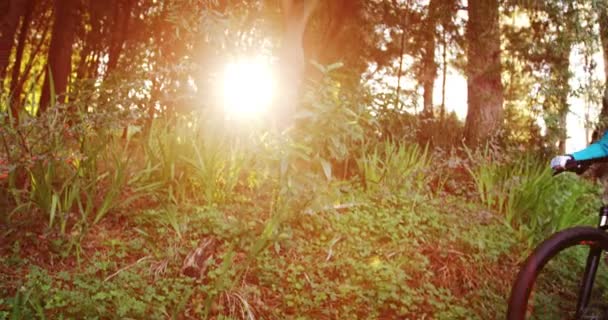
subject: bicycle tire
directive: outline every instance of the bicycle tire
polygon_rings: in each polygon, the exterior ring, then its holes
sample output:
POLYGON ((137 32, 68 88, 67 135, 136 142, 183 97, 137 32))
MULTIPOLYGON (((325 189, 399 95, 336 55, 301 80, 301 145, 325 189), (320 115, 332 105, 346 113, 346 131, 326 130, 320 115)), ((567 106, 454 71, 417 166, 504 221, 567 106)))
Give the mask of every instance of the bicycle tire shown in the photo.
POLYGON ((518 274, 511 291, 507 313, 507 320, 524 320, 528 311, 528 304, 532 290, 539 274, 547 263, 555 256, 559 253, 571 247, 580 245, 586 242, 599 246, 603 250, 608 251, 608 233, 597 228, 589 227, 573 227, 556 233, 541 243, 528 258, 518 274))

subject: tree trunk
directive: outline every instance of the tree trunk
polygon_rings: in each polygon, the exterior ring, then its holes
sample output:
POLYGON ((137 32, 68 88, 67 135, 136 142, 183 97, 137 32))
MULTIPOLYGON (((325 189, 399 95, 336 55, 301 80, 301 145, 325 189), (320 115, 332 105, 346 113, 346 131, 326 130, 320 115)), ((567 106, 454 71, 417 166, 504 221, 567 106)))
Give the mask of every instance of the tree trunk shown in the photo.
POLYGON ((465 123, 465 138, 468 144, 477 145, 497 134, 501 127, 503 119, 503 86, 501 81, 500 42, 498 0, 471 0, 468 4, 469 19, 467 25, 466 37, 468 46, 467 51, 467 77, 468 111, 465 123))
POLYGON ((564 44, 565 49, 562 53, 560 50, 554 50, 561 55, 556 61, 552 71, 556 74, 556 82, 554 86, 557 90, 555 97, 557 100, 557 108, 558 106, 557 114, 558 126, 557 130, 558 138, 558 152, 561 154, 565 154, 566 149, 567 131, 567 115, 569 111, 568 97, 570 90, 569 81, 571 77, 569 69, 570 63, 569 59, 572 46, 570 41, 566 39, 560 41, 558 36, 558 41, 564 44))
POLYGON ((402 75, 403 63, 405 44, 405 30, 402 30, 401 37, 400 45, 399 66, 397 73, 397 85, 396 89, 395 98, 394 108, 398 110, 402 109, 401 108, 401 96, 400 98, 401 92, 401 81, 402 75))
POLYGON ((126 0, 124 3, 124 7, 120 5, 120 0, 115 3, 117 10, 113 20, 115 27, 112 34, 112 41, 110 47, 107 70, 106 71, 105 78, 114 70, 118 63, 123 46, 125 42, 130 18, 134 0, 126 0))
POLYGON ((68 82, 71 71, 72 46, 74 41, 78 0, 55 0, 54 5, 54 11, 55 21, 53 28, 51 41, 49 49, 48 62, 39 108, 39 114, 46 111, 51 101, 51 84, 58 102, 63 102, 67 90, 68 82))
POLYGON ((282 67, 281 82, 283 86, 278 102, 279 102, 277 113, 278 114, 277 125, 280 128, 285 128, 293 124, 293 118, 299 98, 300 86, 305 67, 305 58, 303 46, 304 33, 310 17, 320 0, 282 0, 281 2, 285 27, 281 51, 280 59, 282 67))
MULTIPOLYGON (((41 26, 37 26, 30 29, 33 30, 42 30, 37 33, 36 38, 38 38, 38 42, 29 44, 31 47, 29 57, 24 70, 15 78, 11 80, 11 84, 10 88, 13 95, 14 102, 19 105, 23 105, 23 100, 21 99, 21 95, 23 88, 24 83, 26 82, 30 75, 32 69, 38 56, 43 51, 42 48, 45 43, 49 33, 50 29, 51 22, 47 21, 41 26), (14 100, 18 98, 18 100, 14 100)), ((39 79, 39 75, 35 78, 39 79)), ((38 82, 36 79, 34 82, 38 82)))
POLYGON ((10 88, 10 92, 13 97, 12 101, 10 104, 11 114, 15 122, 18 122, 19 116, 20 100, 21 90, 16 87, 20 82, 20 77, 25 75, 20 75, 25 45, 33 11, 35 2, 34 0, 28 0, 27 2, 26 9, 21 26, 16 50, 15 59, 13 66, 10 88))
POLYGON ((600 33, 601 43, 603 51, 603 55, 605 78, 604 92, 602 102, 602 108, 600 113, 600 117, 597 129, 600 137, 602 132, 608 128, 608 8, 599 8, 599 17, 600 33))
POLYGON ((423 54, 421 81, 423 89, 423 114, 430 117, 433 117, 433 104, 434 82, 437 76, 437 64, 435 61, 436 33, 437 12, 438 0, 430 0, 428 11, 428 15, 425 20, 423 33, 424 33, 425 42, 423 54))
POLYGON ((10 54, 14 44, 15 35, 18 27, 20 18, 24 15, 28 0, 4 0, 0 2, 0 27, 0 83, 4 79, 9 62, 10 54))
MULTIPOLYGON (((344 50, 344 41, 343 37, 346 33, 349 20, 355 19, 360 12, 362 4, 361 0, 333 0, 318 3, 320 7, 319 11, 324 12, 322 16, 326 24, 323 30, 323 34, 320 38, 314 37, 309 37, 304 39, 304 50, 307 59, 313 60, 323 65, 327 65, 341 61, 344 62, 346 52, 344 50)), ((322 75, 317 68, 312 67, 308 67, 305 75, 317 78, 322 75)))
POLYGON ((442 38, 443 51, 442 54, 442 95, 440 114, 442 121, 445 117, 446 110, 445 101, 446 88, 447 74, 447 47, 446 32, 444 27, 442 38))
MULTIPOLYGON (((89 1, 88 6, 83 8, 83 9, 90 12, 87 23, 91 25, 90 30, 84 32, 82 43, 83 47, 80 51, 78 64, 76 67, 76 75, 77 79, 87 79, 91 78, 90 70, 95 53, 99 51, 99 48, 102 37, 101 33, 102 31, 102 27, 100 14, 97 12, 98 10, 93 8, 89 1)), ((93 67, 97 69, 98 65, 93 67)))

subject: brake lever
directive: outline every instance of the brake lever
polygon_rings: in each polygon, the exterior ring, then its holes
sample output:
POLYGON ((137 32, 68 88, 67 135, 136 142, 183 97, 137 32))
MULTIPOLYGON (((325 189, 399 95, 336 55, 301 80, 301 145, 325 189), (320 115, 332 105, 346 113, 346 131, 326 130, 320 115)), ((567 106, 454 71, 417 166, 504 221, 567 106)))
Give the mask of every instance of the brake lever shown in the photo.
POLYGON ((566 162, 563 168, 553 170, 553 177, 564 172, 567 171, 573 172, 579 175, 583 173, 590 168, 593 164, 600 163, 608 163, 608 156, 604 157, 585 160, 576 160, 572 159, 567 161, 566 162))
POLYGON ((579 175, 583 173, 590 167, 591 163, 587 163, 579 161, 573 160, 568 160, 566 163, 564 168, 556 169, 553 170, 553 174, 551 175, 555 176, 567 171, 573 172, 579 175))

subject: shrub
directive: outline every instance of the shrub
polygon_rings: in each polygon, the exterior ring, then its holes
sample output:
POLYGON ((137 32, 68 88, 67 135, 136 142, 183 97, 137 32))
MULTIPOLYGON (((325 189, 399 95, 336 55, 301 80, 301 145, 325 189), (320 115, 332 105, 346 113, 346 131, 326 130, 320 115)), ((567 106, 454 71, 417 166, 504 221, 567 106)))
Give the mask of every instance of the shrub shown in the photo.
MULTIPOLYGON (((479 200, 488 208, 504 215, 508 224, 513 227, 526 232, 531 238, 540 239, 558 230, 571 226, 591 222, 592 214, 600 206, 598 189, 588 182, 576 178, 571 174, 563 174, 554 178, 547 162, 532 154, 528 154, 515 159, 497 156, 489 148, 476 154, 468 153, 472 164, 468 168, 474 183, 479 200)), ((507 151, 500 151, 505 154, 517 154, 507 151)))

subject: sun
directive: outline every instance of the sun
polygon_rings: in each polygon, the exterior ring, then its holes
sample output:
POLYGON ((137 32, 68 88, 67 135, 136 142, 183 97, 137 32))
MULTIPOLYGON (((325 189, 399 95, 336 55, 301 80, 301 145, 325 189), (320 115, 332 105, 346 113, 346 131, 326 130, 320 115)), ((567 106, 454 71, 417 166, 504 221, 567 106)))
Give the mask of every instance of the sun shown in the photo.
POLYGON ((261 59, 254 59, 250 60, 242 60, 227 64, 224 71, 223 88, 223 99, 225 111, 232 118, 249 119, 261 116, 267 112, 273 100, 275 92, 275 80, 270 64, 261 59))

